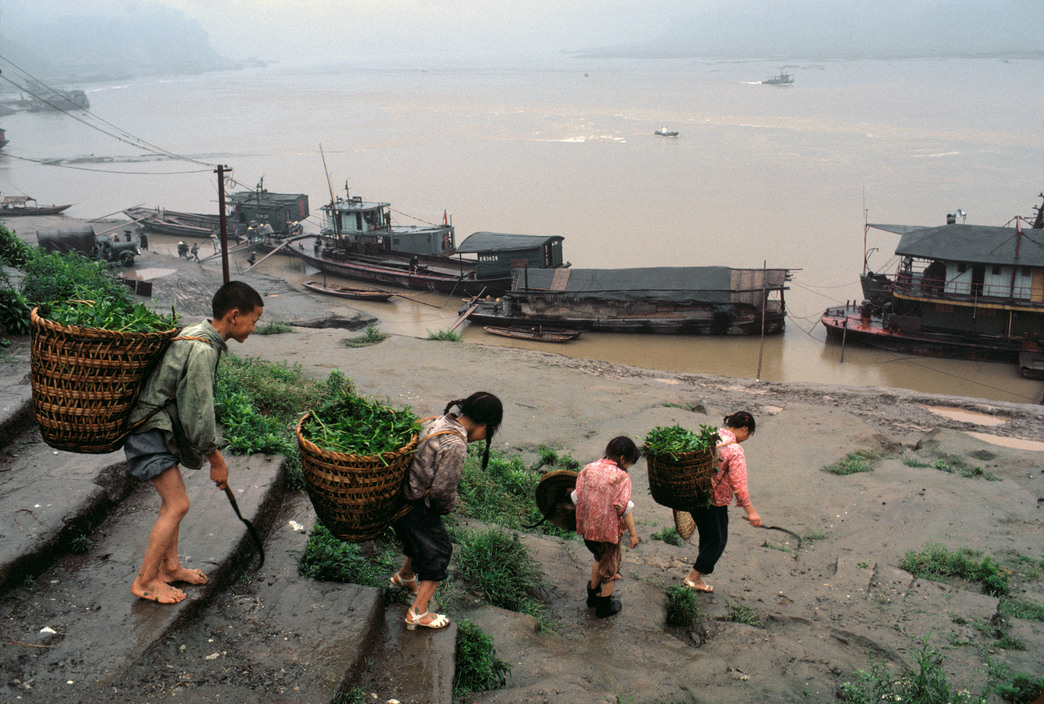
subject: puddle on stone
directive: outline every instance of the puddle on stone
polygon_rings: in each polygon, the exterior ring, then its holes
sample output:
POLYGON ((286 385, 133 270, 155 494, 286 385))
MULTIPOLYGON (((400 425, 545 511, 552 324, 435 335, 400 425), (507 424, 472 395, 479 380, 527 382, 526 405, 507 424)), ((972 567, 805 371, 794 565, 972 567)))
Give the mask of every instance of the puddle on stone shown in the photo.
POLYGON ((1044 452, 1044 442, 1017 438, 996 436, 986 433, 971 431, 964 431, 967 435, 988 443, 1008 448, 1029 451, 1044 452))
POLYGON ((954 420, 988 426, 995 426, 1002 425, 1007 422, 1006 419, 996 417, 983 413, 946 407, 921 406, 925 409, 935 414, 954 420))

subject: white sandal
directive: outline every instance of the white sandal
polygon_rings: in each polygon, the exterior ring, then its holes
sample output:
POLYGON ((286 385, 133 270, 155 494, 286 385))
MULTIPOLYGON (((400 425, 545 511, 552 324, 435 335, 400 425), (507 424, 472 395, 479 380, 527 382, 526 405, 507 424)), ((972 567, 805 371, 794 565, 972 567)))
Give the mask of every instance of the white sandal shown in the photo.
POLYGON ((415 630, 417 626, 433 629, 440 629, 450 625, 450 619, 446 616, 442 614, 432 614, 427 611, 422 614, 417 615, 411 606, 407 612, 405 622, 407 630, 415 630), (435 617, 430 621, 426 622, 422 621, 427 617, 435 617))
POLYGON ((413 593, 416 593, 417 587, 417 578, 415 575, 408 579, 401 577, 400 573, 396 571, 389 579, 392 586, 402 588, 413 593))

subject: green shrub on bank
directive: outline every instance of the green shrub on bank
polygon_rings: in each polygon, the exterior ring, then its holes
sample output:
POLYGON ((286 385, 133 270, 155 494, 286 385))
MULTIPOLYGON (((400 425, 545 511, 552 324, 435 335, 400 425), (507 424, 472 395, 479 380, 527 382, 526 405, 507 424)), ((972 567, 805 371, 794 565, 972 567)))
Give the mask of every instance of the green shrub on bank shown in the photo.
POLYGON ((839 699, 849 704, 878 704, 882 702, 902 702, 906 704, 978 704, 986 702, 985 696, 972 697, 968 690, 956 688, 950 684, 942 667, 943 657, 924 640, 920 651, 916 654, 917 666, 904 668, 897 676, 893 675, 886 664, 879 660, 871 660, 871 671, 856 671, 854 682, 845 682, 840 686, 839 699))
POLYGON ((537 593, 543 586, 543 575, 538 565, 529 554, 529 550, 516 534, 495 527, 480 531, 459 530, 454 532, 459 548, 456 554, 457 574, 468 588, 483 595, 491 605, 542 618, 545 608, 537 593))
POLYGON ((443 341, 460 342, 463 338, 461 334, 447 330, 442 330, 434 331, 428 330, 428 339, 431 340, 443 341))
POLYGON ((665 588, 664 604, 666 612, 666 625, 670 627, 683 628, 691 628, 697 626, 703 619, 696 591, 683 585, 674 584, 665 588))
POLYGON ((18 237, 0 222, 0 264, 18 269, 22 269, 33 254, 35 250, 18 237))
POLYGON ((385 340, 390 336, 388 333, 381 331, 375 325, 370 325, 366 327, 363 335, 348 338, 343 341, 344 345, 350 348, 361 348, 377 344, 385 340))
POLYGON ((491 690, 503 687, 510 672, 510 666, 497 656, 492 638, 470 621, 461 619, 457 622, 456 653, 456 662, 453 688, 455 697, 461 697, 471 692, 491 690))
POLYGON ((660 540, 670 545, 678 547, 682 546, 684 542, 677 530, 674 526, 669 526, 662 529, 659 533, 655 533, 650 536, 654 540, 660 540))
POLYGON ((385 587, 388 583, 388 577, 400 567, 398 552, 390 542, 380 541, 376 543, 377 555, 367 555, 360 544, 345 542, 335 537, 322 523, 317 521, 298 564, 299 575, 317 580, 357 584, 366 586, 385 587))
POLYGON ((258 335, 269 335, 289 333, 293 331, 293 327, 289 324, 280 320, 273 319, 256 326, 253 334, 258 335))
POLYGON ((873 465, 879 458, 878 454, 869 450, 862 450, 849 454, 838 462, 827 466, 823 468, 825 472, 837 475, 847 475, 855 473, 868 472, 873 470, 873 465))
POLYGON ((936 581, 943 581, 954 578, 961 579, 980 585, 983 593, 993 596, 1005 596, 1010 588, 1007 572, 990 558, 975 559, 979 553, 966 548, 952 552, 940 545, 929 542, 921 552, 908 551, 899 565, 916 577, 936 581))

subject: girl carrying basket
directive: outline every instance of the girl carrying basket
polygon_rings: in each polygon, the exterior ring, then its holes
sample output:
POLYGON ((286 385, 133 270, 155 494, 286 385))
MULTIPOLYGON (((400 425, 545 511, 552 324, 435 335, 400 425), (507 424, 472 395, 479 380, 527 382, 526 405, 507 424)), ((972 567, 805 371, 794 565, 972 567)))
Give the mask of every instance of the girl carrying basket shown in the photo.
POLYGON ((414 505, 411 511, 393 523, 393 527, 404 548, 406 558, 402 568, 390 577, 391 584, 414 593, 414 600, 405 617, 406 629, 413 630, 418 626, 435 629, 446 627, 451 622, 445 615, 428 613, 428 606, 439 582, 445 580, 453 546, 440 516, 450 513, 454 508, 468 443, 481 440, 486 442, 482 463, 483 471, 488 464, 491 441, 502 420, 503 410, 501 401, 494 395, 487 392, 477 392, 464 399, 455 400, 447 404, 443 415, 424 425, 421 435, 421 444, 413 459, 403 491, 405 499, 414 505), (456 406, 458 413, 450 412, 456 406))

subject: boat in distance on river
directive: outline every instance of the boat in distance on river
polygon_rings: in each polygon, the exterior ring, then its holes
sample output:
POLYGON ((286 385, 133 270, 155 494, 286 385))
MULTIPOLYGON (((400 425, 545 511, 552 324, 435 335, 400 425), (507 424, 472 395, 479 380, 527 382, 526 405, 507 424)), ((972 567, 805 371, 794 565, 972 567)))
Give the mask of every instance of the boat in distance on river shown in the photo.
POLYGON ((42 206, 36 203, 36 199, 28 196, 4 196, 0 204, 0 217, 35 216, 54 215, 59 214, 72 206, 72 204, 42 206))
POLYGON ((901 235, 894 254, 900 259, 897 268, 891 275, 867 270, 860 276, 865 300, 828 308, 821 318, 831 341, 856 342, 903 353, 968 359, 1018 362, 1025 377, 1044 375, 1044 365, 1040 364, 1044 337, 1044 206, 1038 208, 1031 227, 1023 228, 1021 216, 1015 218, 1015 227, 968 225, 957 221, 963 213, 948 215, 946 225, 931 227, 873 224, 865 226, 901 235))
POLYGON ((514 269, 511 290, 500 299, 486 298, 478 301, 468 320, 481 325, 498 326, 541 326, 605 332, 736 335, 777 334, 784 332, 786 313, 784 295, 790 276, 788 269, 736 269, 720 266, 701 267, 659 267, 612 269, 514 269))

